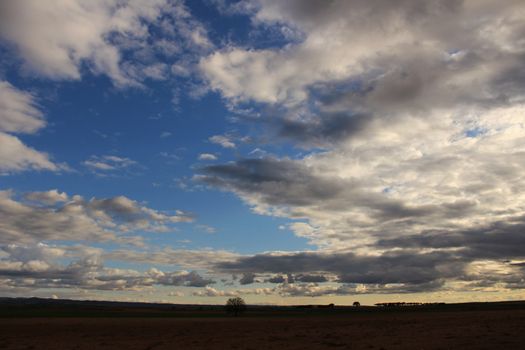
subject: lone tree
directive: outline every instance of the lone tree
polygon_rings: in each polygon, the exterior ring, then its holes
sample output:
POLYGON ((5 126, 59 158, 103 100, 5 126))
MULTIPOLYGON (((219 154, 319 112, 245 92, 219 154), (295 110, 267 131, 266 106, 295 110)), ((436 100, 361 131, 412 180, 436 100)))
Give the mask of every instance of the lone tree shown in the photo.
POLYGON ((360 302, 356 301, 353 303, 354 308, 355 307, 360 307, 360 302))
POLYGON ((242 313, 246 310, 246 306, 245 302, 242 298, 238 297, 234 297, 227 300, 226 307, 226 311, 228 314, 232 314, 235 316, 237 316, 242 313))

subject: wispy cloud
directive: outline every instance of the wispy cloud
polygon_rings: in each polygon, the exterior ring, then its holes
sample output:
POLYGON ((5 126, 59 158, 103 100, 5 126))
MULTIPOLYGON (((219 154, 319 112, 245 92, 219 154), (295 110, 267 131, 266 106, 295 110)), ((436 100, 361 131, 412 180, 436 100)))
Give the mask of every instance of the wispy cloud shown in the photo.
POLYGON ((141 166, 137 162, 128 158, 111 155, 95 156, 93 155, 87 160, 83 162, 83 165, 98 175, 103 176, 108 176, 117 174, 118 171, 128 170, 131 168, 136 168, 141 166))
POLYGON ((195 227, 201 231, 211 234, 215 233, 216 232, 216 228, 208 225, 200 224, 195 227))

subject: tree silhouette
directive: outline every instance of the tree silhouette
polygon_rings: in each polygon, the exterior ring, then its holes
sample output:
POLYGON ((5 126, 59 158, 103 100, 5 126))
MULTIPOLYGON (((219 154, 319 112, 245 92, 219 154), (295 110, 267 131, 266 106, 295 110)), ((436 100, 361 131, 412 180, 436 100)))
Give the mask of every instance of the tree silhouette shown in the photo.
POLYGON ((356 301, 353 303, 354 308, 355 307, 359 307, 360 306, 360 302, 356 301))
POLYGON ((227 300, 226 307, 226 311, 228 314, 232 314, 235 316, 237 316, 242 313, 246 310, 246 306, 245 302, 242 298, 238 297, 234 297, 227 300))

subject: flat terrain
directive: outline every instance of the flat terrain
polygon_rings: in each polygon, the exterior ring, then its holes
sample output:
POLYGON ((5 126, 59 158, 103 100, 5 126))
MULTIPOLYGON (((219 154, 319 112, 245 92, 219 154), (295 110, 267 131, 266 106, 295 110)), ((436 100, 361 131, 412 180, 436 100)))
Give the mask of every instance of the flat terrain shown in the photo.
POLYGON ((85 317, 80 318, 62 317, 0 317, 0 349, 154 349, 398 349, 525 349, 525 309, 504 308, 483 310, 398 310, 363 312, 333 312, 285 314, 280 316, 248 315, 238 317, 208 316, 182 317, 85 317))

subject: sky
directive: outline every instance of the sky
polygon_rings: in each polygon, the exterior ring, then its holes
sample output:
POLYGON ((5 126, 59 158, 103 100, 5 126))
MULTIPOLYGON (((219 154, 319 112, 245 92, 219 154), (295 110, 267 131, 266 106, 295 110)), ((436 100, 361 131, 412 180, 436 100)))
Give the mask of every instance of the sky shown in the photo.
POLYGON ((371 303, 394 301, 451 302, 525 299, 525 3, 521 0, 191 0, 0 0, 0 296, 61 298, 207 304, 222 304, 229 296, 240 296, 252 304, 371 303))

